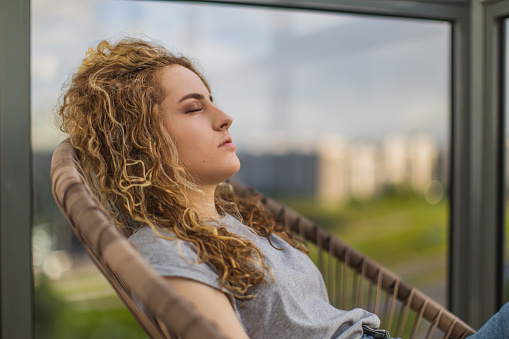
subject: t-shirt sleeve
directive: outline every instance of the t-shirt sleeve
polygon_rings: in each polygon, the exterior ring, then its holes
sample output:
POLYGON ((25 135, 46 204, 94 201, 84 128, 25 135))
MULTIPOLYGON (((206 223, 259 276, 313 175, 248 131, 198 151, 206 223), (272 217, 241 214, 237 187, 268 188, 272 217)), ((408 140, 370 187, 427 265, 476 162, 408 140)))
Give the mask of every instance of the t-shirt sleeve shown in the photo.
MULTIPOLYGON (((204 263, 198 263, 196 248, 194 244, 179 239, 169 240, 160 237, 148 226, 140 229, 134 234, 129 239, 139 251, 144 258, 151 263, 157 272, 162 276, 188 278, 227 292, 226 290, 220 288, 220 280, 215 268, 208 264, 204 263)), ((172 234, 165 234, 165 236, 172 237, 172 234)))

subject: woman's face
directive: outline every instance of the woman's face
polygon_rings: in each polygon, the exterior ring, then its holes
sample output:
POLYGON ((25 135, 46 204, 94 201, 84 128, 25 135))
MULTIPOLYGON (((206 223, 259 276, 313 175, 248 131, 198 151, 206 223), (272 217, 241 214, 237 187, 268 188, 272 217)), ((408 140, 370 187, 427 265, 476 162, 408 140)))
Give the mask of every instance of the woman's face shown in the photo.
POLYGON ((195 179, 197 184, 216 185, 230 177, 240 169, 240 163, 235 153, 236 148, 229 134, 228 130, 232 123, 232 118, 213 104, 209 91, 198 76, 190 70, 180 65, 166 66, 162 71, 161 81, 165 96, 161 104, 163 119, 163 124, 177 147, 182 164, 195 179))

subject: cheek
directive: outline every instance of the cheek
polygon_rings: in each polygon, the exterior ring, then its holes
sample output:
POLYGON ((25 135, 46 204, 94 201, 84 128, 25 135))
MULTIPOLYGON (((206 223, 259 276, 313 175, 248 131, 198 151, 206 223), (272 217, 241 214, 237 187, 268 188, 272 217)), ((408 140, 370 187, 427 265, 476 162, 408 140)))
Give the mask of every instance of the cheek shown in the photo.
POLYGON ((210 160, 211 154, 209 147, 208 149, 209 144, 204 141, 202 136, 198 133, 193 133, 190 131, 184 132, 182 131, 175 134, 174 141, 180 157, 184 165, 193 167, 210 164, 211 158, 210 160))
POLYGON ((213 150, 210 149, 211 145, 210 140, 207 139, 207 131, 203 124, 198 123, 191 119, 184 121, 173 118, 169 118, 164 121, 164 126, 175 146, 178 152, 182 165, 189 170, 196 173, 206 171, 208 166, 214 163, 213 150))
POLYGON ((177 134, 178 128, 175 120, 168 116, 163 120, 163 126, 166 131, 175 145, 177 145, 178 133, 177 134))
POLYGON ((177 148, 178 151, 181 152, 180 147, 181 149, 181 145, 185 144, 185 138, 186 134, 178 120, 169 118, 167 119, 166 119, 164 123, 164 127, 173 142, 177 148))
POLYGON ((192 153, 191 140, 187 140, 186 133, 182 133, 181 129, 179 128, 178 124, 172 123, 171 125, 165 122, 165 128, 173 143, 178 153, 178 155, 183 165, 189 164, 193 160, 189 158, 192 157, 192 153))

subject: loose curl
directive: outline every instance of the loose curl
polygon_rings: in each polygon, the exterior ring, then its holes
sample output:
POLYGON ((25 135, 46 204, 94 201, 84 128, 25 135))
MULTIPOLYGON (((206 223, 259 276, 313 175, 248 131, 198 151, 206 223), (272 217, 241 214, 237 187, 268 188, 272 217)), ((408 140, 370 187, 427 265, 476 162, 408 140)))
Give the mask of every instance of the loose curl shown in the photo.
MULTIPOLYGON (((176 147, 163 126, 160 108, 164 95, 160 82, 161 70, 168 65, 181 65, 198 75, 210 92, 209 85, 188 59, 171 53, 158 44, 137 39, 124 39, 114 44, 104 41, 99 43, 96 50, 90 48, 85 59, 68 84, 58 109, 61 130, 69 135, 70 142, 77 151, 85 173, 96 195, 104 206, 116 206, 110 212, 123 231, 132 234, 129 228, 119 222, 119 215, 125 215, 140 224, 152 227, 160 237, 164 237, 157 228, 170 229, 179 239, 193 243, 197 249, 199 262, 209 262, 215 267, 221 280, 221 286, 227 289, 237 298, 246 300, 254 297, 254 287, 264 280, 269 269, 265 264, 261 253, 253 243, 227 231, 225 227, 211 226, 207 220, 201 220, 193 208, 188 192, 198 190, 192 179, 181 164, 176 147)), ((275 225, 274 220, 264 211, 259 198, 241 199, 234 194, 226 183, 218 186, 215 194, 216 208, 221 215, 232 214, 260 235, 268 238, 273 232, 281 236, 292 245, 305 250, 301 245, 296 245, 291 235, 284 227, 275 225)))

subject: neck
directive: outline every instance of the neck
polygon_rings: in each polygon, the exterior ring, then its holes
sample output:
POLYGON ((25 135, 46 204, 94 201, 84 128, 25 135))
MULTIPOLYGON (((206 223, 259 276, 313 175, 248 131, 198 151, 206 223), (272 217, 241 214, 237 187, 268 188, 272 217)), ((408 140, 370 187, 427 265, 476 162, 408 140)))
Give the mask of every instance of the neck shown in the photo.
POLYGON ((215 207, 215 202, 214 195, 217 185, 202 185, 198 187, 204 193, 196 193, 191 197, 193 200, 193 205, 196 211, 200 218, 205 219, 218 219, 219 215, 215 207))

